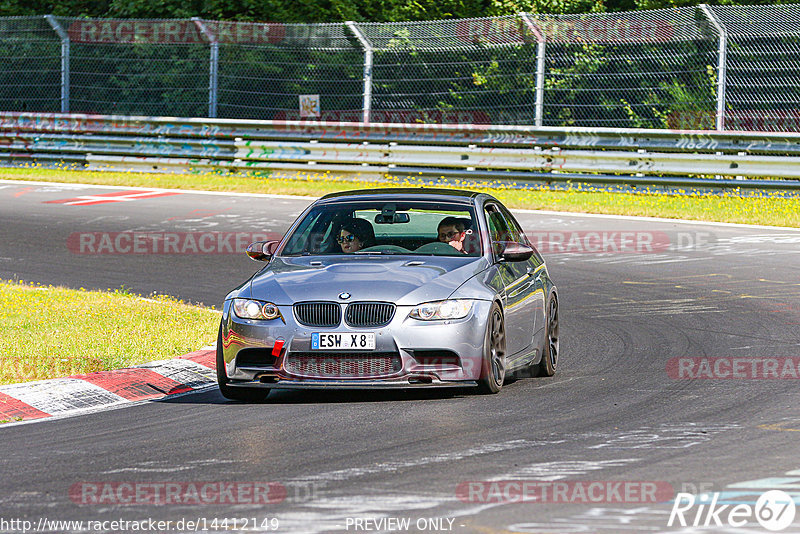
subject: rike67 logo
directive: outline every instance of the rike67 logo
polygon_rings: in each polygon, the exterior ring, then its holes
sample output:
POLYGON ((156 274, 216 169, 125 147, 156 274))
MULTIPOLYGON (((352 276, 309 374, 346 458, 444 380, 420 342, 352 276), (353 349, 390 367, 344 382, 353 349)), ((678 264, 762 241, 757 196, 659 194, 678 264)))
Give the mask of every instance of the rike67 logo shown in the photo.
POLYGON ((719 504, 720 493, 703 494, 698 496, 687 493, 678 493, 674 501, 673 507, 668 521, 668 526, 721 527, 727 525, 733 527, 743 527, 755 521, 762 527, 770 531, 780 531, 786 529, 794 520, 796 513, 796 506, 792 496, 781 490, 770 490, 761 495, 753 505, 743 503, 733 504, 719 504))

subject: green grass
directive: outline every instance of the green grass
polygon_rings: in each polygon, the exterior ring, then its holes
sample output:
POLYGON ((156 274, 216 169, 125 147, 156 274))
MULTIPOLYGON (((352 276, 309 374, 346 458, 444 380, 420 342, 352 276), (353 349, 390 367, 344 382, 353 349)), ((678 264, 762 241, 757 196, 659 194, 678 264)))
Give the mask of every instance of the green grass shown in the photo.
POLYGON ((123 289, 106 292, 67 289, 62 287, 43 286, 0 280, 0 347, 0 384, 4 384, 61 377, 98 371, 117 369, 154 360, 172 358, 214 343, 220 316, 212 309, 192 306, 168 296, 158 295, 146 300, 123 289))
MULTIPOLYGON (((509 206, 517 208, 628 215, 794 227, 800 227, 800 198, 781 198, 776 194, 769 194, 759 197, 741 197, 733 195, 671 195, 638 193, 584 192, 576 188, 568 191, 522 190, 504 187, 496 183, 477 184, 457 181, 452 184, 460 188, 484 190, 494 195, 509 206)), ((332 192, 358 188, 376 187, 373 183, 343 178, 324 173, 308 174, 299 179, 294 179, 238 174, 156 174, 32 168, 0 168, 0 178, 125 186, 155 187, 196 190, 318 196, 332 192)), ((401 176, 379 186, 400 186, 417 185, 413 177, 401 176)))

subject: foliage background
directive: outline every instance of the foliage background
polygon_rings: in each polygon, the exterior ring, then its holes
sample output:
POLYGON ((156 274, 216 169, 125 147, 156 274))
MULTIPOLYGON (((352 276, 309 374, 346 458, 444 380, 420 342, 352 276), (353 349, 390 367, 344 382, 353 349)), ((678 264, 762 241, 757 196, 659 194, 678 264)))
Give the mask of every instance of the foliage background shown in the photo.
MULTIPOLYGON (((220 43, 217 83, 210 82, 209 47, 203 43, 72 43, 70 51, 69 112, 84 113, 291 120, 298 117, 298 95, 319 95, 323 120, 360 120, 363 100, 363 50, 342 21, 355 20, 375 46, 371 105, 373 122, 532 124, 539 115, 544 126, 713 129, 718 95, 718 37, 696 7, 699 0, 339 0, 63 0, 56 4, 40 0, 0 0, 0 86, 0 111, 58 112, 61 108, 60 40, 40 14, 55 14, 64 28, 85 22, 79 18, 187 19, 196 15, 208 21, 273 22, 287 33, 275 42, 220 43), (521 11, 555 16, 568 27, 581 17, 599 24, 593 38, 593 23, 575 25, 576 35, 569 40, 548 38, 542 82, 538 88, 535 39, 507 39, 515 27, 500 24, 481 34, 482 22, 453 20, 488 16, 516 20, 521 11), (646 31, 671 27, 676 34, 636 39, 641 23, 646 31), (630 30, 634 38, 602 39, 603 28, 630 30), (672 7, 683 9, 622 14, 617 12, 672 7), (543 95, 542 114, 536 115, 537 93, 543 95)), ((731 129, 798 132, 800 125, 796 55, 800 40, 800 12, 796 6, 769 11, 740 10, 737 23, 740 28, 758 27, 762 33, 731 38, 728 46, 725 121, 731 129)), ((782 2, 718 0, 721 4, 762 4, 766 9, 782 2)))
MULTIPOLYGON (((24 16, 50 14, 65 16, 139 18, 188 18, 194 16, 210 19, 267 22, 339 22, 348 20, 377 22, 479 17, 511 14, 525 12, 548 14, 627 11, 641 9, 654 9, 697 5, 696 0, 411 0, 292 0, 62 0, 55 2, 36 0, 0 0, 0 16, 24 16)), ((797 2, 755 0, 724 0, 706 2, 710 4, 733 5, 771 5, 797 2)))

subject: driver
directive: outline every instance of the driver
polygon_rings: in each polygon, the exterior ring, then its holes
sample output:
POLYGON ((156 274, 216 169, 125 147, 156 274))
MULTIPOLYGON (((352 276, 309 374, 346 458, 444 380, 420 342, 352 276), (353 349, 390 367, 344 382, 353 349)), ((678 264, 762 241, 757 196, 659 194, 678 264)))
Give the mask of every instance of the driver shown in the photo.
POLYGON ((373 246, 375 242, 374 231, 371 224, 366 219, 352 218, 347 220, 342 224, 337 241, 341 247, 343 253, 353 253, 367 247, 373 246))
POLYGON ((438 236, 438 240, 443 243, 447 243, 462 253, 467 253, 464 249, 464 241, 467 234, 463 219, 450 216, 443 219, 438 225, 437 230, 438 236))

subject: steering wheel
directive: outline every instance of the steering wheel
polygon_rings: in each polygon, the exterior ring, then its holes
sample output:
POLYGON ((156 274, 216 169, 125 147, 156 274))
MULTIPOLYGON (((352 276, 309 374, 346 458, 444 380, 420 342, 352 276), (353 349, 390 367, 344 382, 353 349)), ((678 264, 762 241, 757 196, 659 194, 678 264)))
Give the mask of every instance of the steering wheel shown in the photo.
POLYGON ((394 245, 377 245, 369 247, 360 250, 357 252, 385 252, 400 253, 402 254, 411 252, 410 250, 400 246, 394 245))
POLYGON ((460 255, 461 253, 455 248, 447 243, 437 242, 430 242, 419 247, 413 252, 437 255, 460 255))

